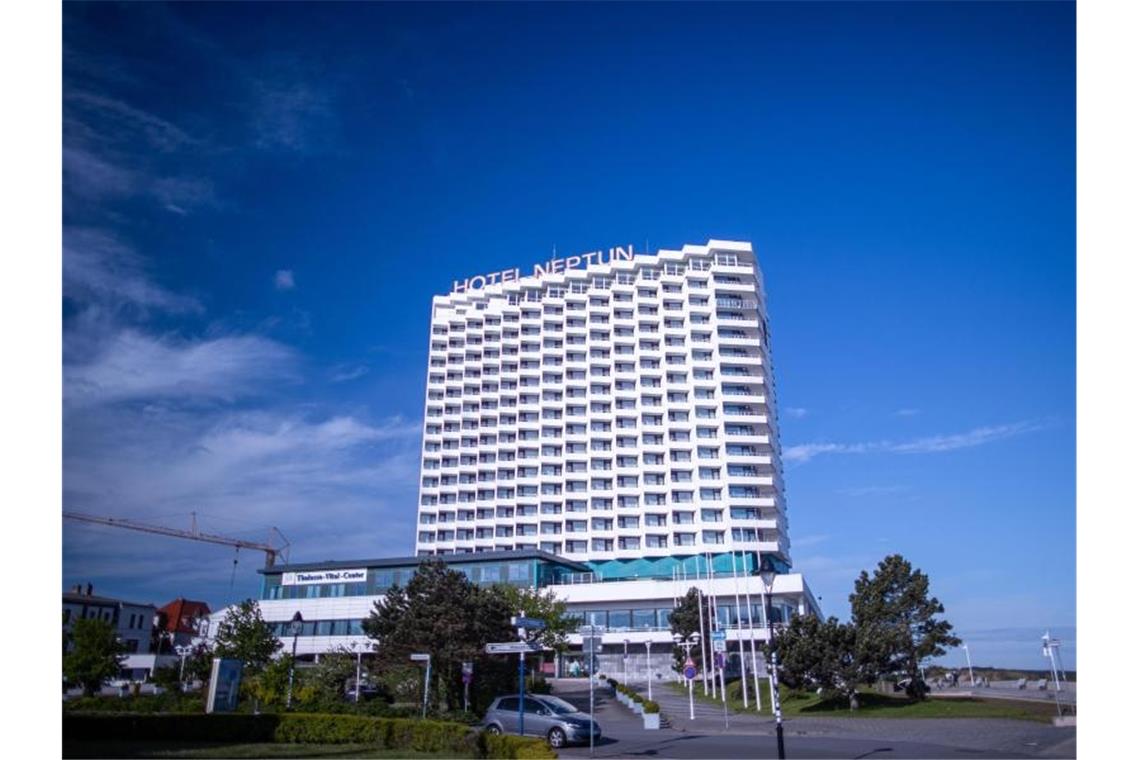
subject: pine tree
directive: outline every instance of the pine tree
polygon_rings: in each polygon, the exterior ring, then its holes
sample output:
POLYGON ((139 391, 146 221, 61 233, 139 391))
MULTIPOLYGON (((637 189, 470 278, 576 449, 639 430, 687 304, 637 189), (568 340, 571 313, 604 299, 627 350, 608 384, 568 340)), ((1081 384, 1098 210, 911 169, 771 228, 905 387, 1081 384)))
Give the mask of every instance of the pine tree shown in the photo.
POLYGON ((462 702, 461 663, 466 660, 476 661, 476 686, 479 693, 486 687, 499 688, 503 685, 494 674, 508 673, 506 683, 510 683, 510 665, 489 660, 484 653, 485 643, 516 640, 516 634, 510 623, 511 611, 499 593, 473 585, 463 573, 449 569, 439 560, 423 562, 405 588, 394 586, 387 590, 363 624, 364 632, 374 640, 379 666, 398 675, 403 672, 415 677, 408 666, 411 653, 431 654, 434 677, 429 700, 435 703, 441 697, 452 709, 462 702))
MULTIPOLYGON (((705 649, 711 653, 711 623, 708 612, 707 597, 695 587, 691 588, 669 615, 670 631, 688 640, 692 633, 700 633, 705 649), (701 625, 702 617, 704 625, 703 630, 701 625)), ((699 672, 705 672, 705 664, 701 645, 692 647, 690 653, 699 672)), ((685 659, 685 650, 677 645, 674 649, 674 669, 679 672, 683 670, 685 659)))
POLYGON ((962 641, 951 633, 952 624, 934 617, 944 613, 944 608, 937 598, 929 596, 929 578, 900 555, 886 556, 879 564, 872 578, 864 570, 855 583, 855 591, 849 598, 852 608, 852 622, 855 628, 857 653, 860 663, 881 678, 903 673, 908 679, 907 694, 921 699, 926 691, 921 683, 921 661, 947 653, 944 647, 959 645, 962 641))

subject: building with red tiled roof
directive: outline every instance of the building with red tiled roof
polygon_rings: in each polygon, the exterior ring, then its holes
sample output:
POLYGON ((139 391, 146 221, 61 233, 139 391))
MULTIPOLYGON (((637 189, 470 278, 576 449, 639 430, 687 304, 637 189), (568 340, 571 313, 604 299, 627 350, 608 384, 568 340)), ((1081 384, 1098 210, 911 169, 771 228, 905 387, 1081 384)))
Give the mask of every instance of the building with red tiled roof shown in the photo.
POLYGON ((173 645, 188 644, 198 633, 198 621, 209 616, 211 608, 204 602, 177 598, 158 609, 159 624, 165 632, 173 645))

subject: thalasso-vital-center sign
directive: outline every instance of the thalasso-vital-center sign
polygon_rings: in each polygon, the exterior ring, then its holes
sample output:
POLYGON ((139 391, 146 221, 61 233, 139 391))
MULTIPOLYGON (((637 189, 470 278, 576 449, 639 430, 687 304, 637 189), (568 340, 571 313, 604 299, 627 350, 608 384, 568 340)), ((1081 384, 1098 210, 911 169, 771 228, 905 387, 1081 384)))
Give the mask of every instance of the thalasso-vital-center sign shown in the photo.
MULTIPOLYGON (((554 257, 543 263, 534 264, 531 276, 540 278, 594 264, 609 263, 619 261, 632 261, 634 254, 633 244, 624 247, 620 246, 612 247, 607 250, 598 250, 562 258, 554 257)), ((473 276, 464 280, 454 280, 451 294, 480 290, 487 285, 520 280, 521 268, 515 268, 473 276)))

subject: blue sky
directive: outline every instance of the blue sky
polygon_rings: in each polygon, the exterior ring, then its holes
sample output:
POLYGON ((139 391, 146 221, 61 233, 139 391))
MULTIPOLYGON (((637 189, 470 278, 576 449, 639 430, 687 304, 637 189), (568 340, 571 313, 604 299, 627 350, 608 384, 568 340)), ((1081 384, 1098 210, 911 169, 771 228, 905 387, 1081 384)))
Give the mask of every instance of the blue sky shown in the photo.
MULTIPOLYGON (((176 524, 197 510, 203 527, 258 538, 275 524, 292 540, 297 561, 411 553, 430 300, 456 277, 541 261, 553 248, 568 254, 632 242, 639 251, 719 238, 753 240, 767 281, 794 559, 829 613, 845 618, 854 576, 895 551, 925 570, 977 663, 1044 667, 1037 640, 1046 626, 1068 641, 1075 637, 1075 84, 1074 5, 1063 3, 698 5, 67 4, 64 11, 64 502, 68 508, 176 524)), ((179 594, 222 604, 255 592, 258 555, 209 546, 68 524, 64 533, 64 581, 161 604, 179 594)))

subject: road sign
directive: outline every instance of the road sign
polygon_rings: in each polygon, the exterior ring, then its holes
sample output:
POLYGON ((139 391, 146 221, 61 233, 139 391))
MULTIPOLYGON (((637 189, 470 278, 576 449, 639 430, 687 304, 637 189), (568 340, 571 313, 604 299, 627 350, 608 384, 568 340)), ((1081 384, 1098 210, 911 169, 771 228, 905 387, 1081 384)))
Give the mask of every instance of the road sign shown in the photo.
POLYGON ((726 651, 727 647, 727 642, 724 640, 713 640, 713 651, 717 653, 722 653, 726 651))
POLYGON ((537 643, 516 641, 512 642, 490 643, 486 644, 485 649, 486 653, 491 654, 502 654, 521 653, 542 651, 542 645, 537 643))
POLYGON ((711 636, 714 641, 722 641, 726 640, 727 636, 725 631, 713 631, 711 636))
POLYGON ((605 627, 599 625, 587 624, 579 627, 577 632, 584 636, 599 635, 605 632, 605 627))
POLYGON ((430 654, 419 653, 415 653, 410 655, 410 660, 415 661, 430 661, 430 654))
POLYGON ((545 622, 540 619, 517 616, 513 616, 511 619, 511 624, 516 627, 531 629, 541 629, 546 627, 545 622))
POLYGON ((473 662, 469 661, 465 661, 461 663, 461 671, 463 675, 469 675, 473 673, 473 662))
POLYGON ((686 679, 693 680, 696 675, 696 670, 695 663, 690 657, 685 663, 683 673, 686 679))

